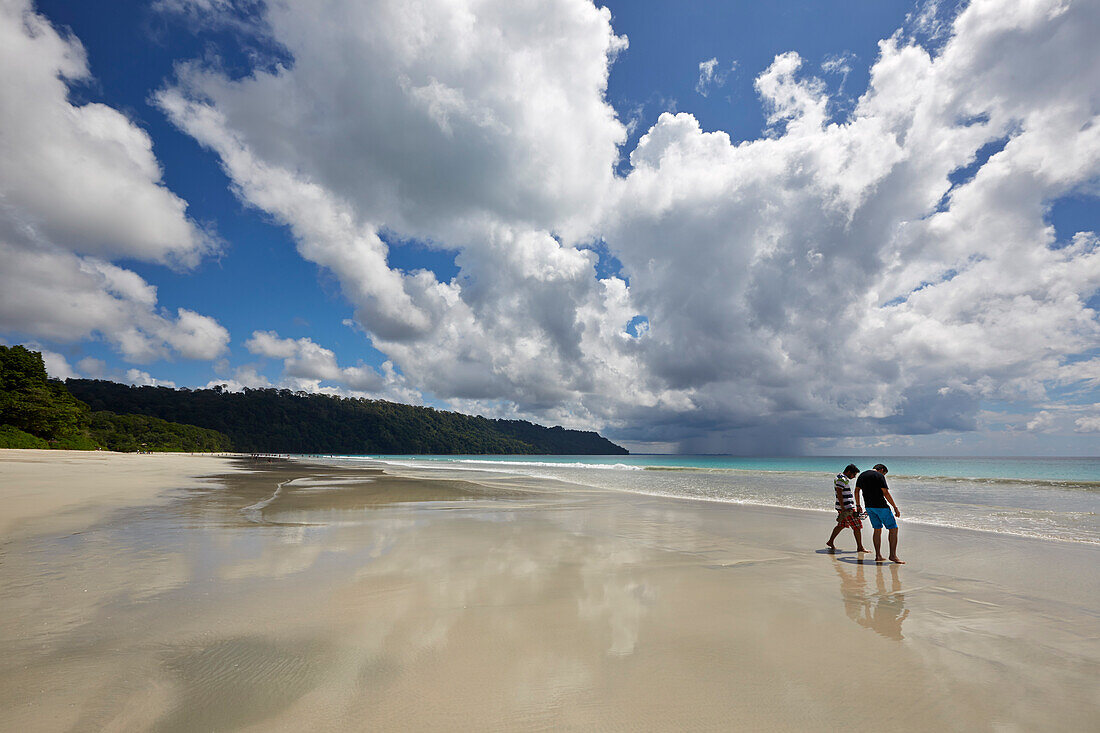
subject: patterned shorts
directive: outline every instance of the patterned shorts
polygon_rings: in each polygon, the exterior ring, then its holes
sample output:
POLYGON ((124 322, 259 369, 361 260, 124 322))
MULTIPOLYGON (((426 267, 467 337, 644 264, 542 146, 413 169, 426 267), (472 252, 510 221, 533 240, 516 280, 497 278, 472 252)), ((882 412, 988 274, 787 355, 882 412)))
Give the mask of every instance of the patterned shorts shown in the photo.
POLYGON ((854 512, 849 512, 848 514, 842 514, 838 513, 838 517, 837 522, 839 526, 843 528, 862 529, 862 522, 859 517, 859 515, 854 512))

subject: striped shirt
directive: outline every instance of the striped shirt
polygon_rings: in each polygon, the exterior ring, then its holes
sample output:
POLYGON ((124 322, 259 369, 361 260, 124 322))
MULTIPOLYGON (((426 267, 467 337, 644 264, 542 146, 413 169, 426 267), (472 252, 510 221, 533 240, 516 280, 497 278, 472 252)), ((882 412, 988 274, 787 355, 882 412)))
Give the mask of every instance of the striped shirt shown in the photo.
POLYGON ((842 473, 837 475, 834 484, 834 489, 840 489, 843 500, 843 506, 840 500, 835 501, 835 507, 837 511, 841 511, 845 509, 855 509, 855 504, 853 490, 850 483, 850 479, 842 473))

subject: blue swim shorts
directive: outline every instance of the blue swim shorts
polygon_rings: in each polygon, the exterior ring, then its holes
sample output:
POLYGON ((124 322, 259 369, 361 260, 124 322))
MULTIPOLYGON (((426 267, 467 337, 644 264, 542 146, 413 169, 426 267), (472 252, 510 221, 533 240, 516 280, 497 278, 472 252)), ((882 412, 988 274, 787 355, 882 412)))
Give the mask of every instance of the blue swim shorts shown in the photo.
POLYGON ((892 529, 897 528, 897 524, 893 513, 890 508, 869 507, 864 507, 873 529, 883 529, 881 528, 892 529))

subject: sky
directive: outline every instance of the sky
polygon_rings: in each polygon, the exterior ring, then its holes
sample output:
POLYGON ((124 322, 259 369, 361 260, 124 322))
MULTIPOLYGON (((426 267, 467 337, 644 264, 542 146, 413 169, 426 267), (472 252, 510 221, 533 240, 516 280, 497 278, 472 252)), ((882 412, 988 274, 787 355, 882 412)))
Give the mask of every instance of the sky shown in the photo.
POLYGON ((41 349, 51 375, 181 387, 278 388, 382 399, 597 431, 634 451, 785 455, 1100 455, 1100 3, 1092 0, 690 2, 555 0, 117 0, 111 2, 0 0, 0 341, 41 349))

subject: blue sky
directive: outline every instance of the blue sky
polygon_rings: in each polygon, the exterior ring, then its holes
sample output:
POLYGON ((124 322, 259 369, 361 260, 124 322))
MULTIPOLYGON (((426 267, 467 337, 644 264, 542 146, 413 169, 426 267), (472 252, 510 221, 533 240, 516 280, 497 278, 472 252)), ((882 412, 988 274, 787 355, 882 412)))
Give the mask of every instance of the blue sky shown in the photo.
POLYGON ((1097 317, 1100 147, 1089 127, 1098 115, 1094 9, 1088 5, 905 2, 657 2, 441 3, 419 16, 401 3, 327 0, 312 8, 227 0, 93 3, 13 2, 2 17, 9 46, 3 104, 14 123, 0 230, 11 286, 0 300, 0 339, 42 347, 54 374, 184 386, 273 386, 385 398, 596 430, 635 449, 746 453, 847 452, 1095 455, 1100 447, 1100 322, 1097 317), (85 74, 69 67, 83 48, 85 74))

